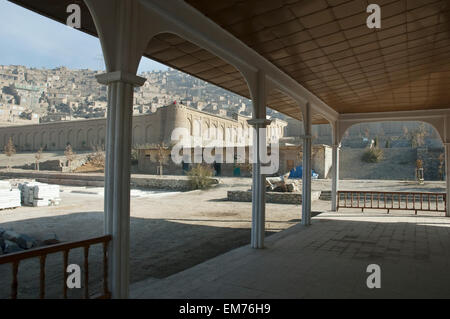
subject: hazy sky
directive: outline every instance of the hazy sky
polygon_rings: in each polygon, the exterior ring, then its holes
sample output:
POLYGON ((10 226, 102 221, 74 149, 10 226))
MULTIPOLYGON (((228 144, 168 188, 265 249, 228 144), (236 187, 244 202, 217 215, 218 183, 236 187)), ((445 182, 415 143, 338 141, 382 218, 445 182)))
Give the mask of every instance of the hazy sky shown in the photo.
MULTIPOLYGON (((77 68, 104 69, 104 65, 100 43, 98 39, 84 33, 42 16, 4 0, 0 0, 0 65, 24 65, 28 67, 44 68, 52 68, 60 66, 65 66, 69 68, 77 68)), ((164 65, 143 57, 138 72, 153 70, 168 69, 164 65)))

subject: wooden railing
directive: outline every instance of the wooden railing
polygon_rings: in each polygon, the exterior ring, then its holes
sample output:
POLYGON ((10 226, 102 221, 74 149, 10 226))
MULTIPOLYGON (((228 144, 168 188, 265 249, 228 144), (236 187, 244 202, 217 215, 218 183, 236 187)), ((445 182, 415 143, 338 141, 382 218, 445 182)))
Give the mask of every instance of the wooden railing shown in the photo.
POLYGON ((18 277, 19 265, 22 260, 33 258, 39 258, 40 262, 40 292, 39 296, 41 299, 45 298, 45 268, 47 255, 57 253, 63 253, 63 265, 62 270, 64 274, 63 291, 63 297, 67 299, 67 270, 70 250, 78 248, 83 248, 84 252, 84 297, 87 299, 91 297, 89 293, 89 258, 88 260, 90 246, 98 244, 103 244, 103 293, 94 298, 105 299, 111 298, 108 286, 108 245, 111 240, 111 236, 109 235, 99 237, 86 240, 66 243, 63 243, 32 249, 26 251, 0 256, 0 264, 12 264, 12 270, 11 298, 16 300, 18 289, 18 277))
POLYGON ((337 209, 342 208, 359 208, 363 211, 366 209, 387 209, 388 214, 392 210, 414 210, 416 215, 418 211, 445 212, 447 207, 446 197, 446 193, 433 193, 411 192, 391 192, 369 191, 337 191, 337 209))

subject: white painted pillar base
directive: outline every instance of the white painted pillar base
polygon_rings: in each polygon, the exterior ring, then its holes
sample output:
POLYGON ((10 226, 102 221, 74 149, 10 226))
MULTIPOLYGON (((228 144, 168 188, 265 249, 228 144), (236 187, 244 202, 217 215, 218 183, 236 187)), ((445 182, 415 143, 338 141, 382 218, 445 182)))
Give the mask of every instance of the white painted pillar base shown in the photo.
POLYGON ((146 79, 135 75, 116 71, 97 76, 98 83, 108 85, 108 103, 106 149, 105 176, 105 197, 104 201, 105 221, 105 234, 112 234, 112 240, 109 252, 109 280, 112 298, 129 298, 129 260, 130 242, 129 238, 130 224, 130 171, 132 131, 133 93, 134 87, 143 85, 146 79))
POLYGON ((445 216, 450 218, 450 143, 444 143, 445 151, 445 168, 446 188, 446 197, 447 203, 446 208, 446 212, 445 216))
MULTIPOLYGON (((251 247, 258 249, 264 248, 265 226, 265 194, 266 190, 265 181, 266 181, 265 176, 261 172, 261 149, 266 146, 265 128, 272 121, 264 119, 252 119, 247 122, 254 127, 253 146, 253 160, 254 162, 252 166, 252 218, 251 241, 251 247)), ((262 151, 267 152, 264 148, 262 151)))
POLYGON ((337 192, 339 188, 339 157, 340 145, 334 144, 332 147, 332 180, 331 201, 331 211, 336 212, 337 210, 337 192))

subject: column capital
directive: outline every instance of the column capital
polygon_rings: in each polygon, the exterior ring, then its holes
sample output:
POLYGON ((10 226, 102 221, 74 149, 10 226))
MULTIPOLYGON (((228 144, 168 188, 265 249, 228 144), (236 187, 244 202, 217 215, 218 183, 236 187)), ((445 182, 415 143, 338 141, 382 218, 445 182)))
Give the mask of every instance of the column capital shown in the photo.
POLYGON ((334 148, 339 148, 337 149, 341 148, 341 144, 340 143, 338 144, 332 144, 331 146, 334 148))
POLYGON ((133 85, 134 86, 141 86, 145 83, 146 79, 147 78, 140 77, 134 74, 121 71, 115 71, 113 72, 109 72, 97 75, 96 76, 97 81, 101 84, 107 85, 111 83, 118 82, 122 82, 133 85))
POLYGON ((272 121, 267 119, 249 119, 251 120, 247 120, 248 124, 253 126, 257 126, 264 127, 271 124, 272 121))

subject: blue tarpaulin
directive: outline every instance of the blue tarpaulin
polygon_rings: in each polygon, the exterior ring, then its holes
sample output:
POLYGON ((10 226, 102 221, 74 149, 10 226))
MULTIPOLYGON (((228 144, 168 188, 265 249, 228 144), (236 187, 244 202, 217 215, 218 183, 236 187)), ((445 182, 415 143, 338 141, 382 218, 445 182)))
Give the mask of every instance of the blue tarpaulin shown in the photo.
MULTIPOLYGON (((303 169, 301 165, 294 168, 290 171, 289 178, 292 179, 298 178, 302 178, 303 169)), ((313 171, 315 170, 311 170, 311 175, 313 179, 317 179, 318 178, 318 174, 313 171)))

